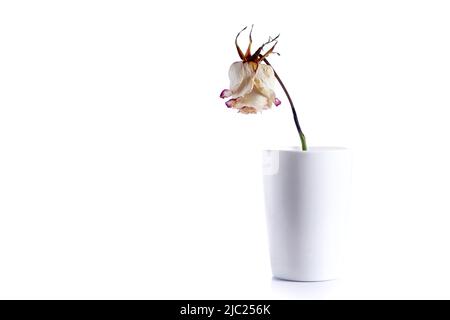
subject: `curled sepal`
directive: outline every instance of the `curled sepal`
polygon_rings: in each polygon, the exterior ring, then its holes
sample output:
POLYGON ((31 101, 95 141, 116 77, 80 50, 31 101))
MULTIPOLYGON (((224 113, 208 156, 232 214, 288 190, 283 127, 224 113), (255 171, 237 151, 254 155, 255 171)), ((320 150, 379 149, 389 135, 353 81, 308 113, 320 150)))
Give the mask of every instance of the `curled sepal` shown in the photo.
POLYGON ((246 51, 244 58, 244 61, 248 61, 252 55, 251 53, 252 39, 252 33, 254 24, 253 26, 252 24, 251 29, 249 33, 249 44, 246 51))
POLYGON ((275 42, 275 44, 272 48, 272 52, 276 44, 278 37, 279 39, 280 34, 279 34, 274 38, 272 40, 271 36, 268 41, 261 45, 250 58, 249 60, 254 61, 259 63, 262 59, 260 59, 261 53, 265 46, 271 43, 275 42))
POLYGON ((238 39, 241 33, 247 29, 247 26, 241 30, 237 35, 235 39, 235 45, 237 49, 239 56, 243 61, 245 60, 245 56, 240 48, 238 44, 238 39))

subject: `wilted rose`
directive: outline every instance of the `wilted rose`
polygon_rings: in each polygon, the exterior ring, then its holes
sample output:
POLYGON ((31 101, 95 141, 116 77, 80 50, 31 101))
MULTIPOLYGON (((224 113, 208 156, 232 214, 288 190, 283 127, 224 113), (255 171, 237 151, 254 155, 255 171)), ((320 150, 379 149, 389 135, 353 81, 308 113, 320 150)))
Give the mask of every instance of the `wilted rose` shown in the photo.
POLYGON ((274 88, 276 81, 274 71, 270 65, 261 63, 268 55, 272 53, 276 43, 277 38, 271 39, 260 47, 254 54, 251 54, 251 48, 252 40, 250 31, 250 42, 247 50, 244 55, 236 42, 241 32, 245 30, 245 27, 236 38, 235 44, 242 61, 234 62, 229 69, 230 88, 222 91, 220 95, 221 98, 232 98, 226 101, 226 106, 230 108, 238 109, 240 113, 249 114, 253 114, 263 110, 269 109, 273 105, 280 105, 280 100, 276 98, 274 88), (271 42, 275 43, 264 55, 261 54, 262 48, 271 42))

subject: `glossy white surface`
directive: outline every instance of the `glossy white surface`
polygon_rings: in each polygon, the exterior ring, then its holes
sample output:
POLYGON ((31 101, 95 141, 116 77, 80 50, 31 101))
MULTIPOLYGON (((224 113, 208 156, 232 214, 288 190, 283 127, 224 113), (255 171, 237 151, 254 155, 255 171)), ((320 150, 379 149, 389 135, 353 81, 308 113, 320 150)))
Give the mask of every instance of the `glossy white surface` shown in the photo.
POLYGON ((276 278, 295 281, 323 281, 337 278, 340 259, 340 247, 343 223, 348 213, 348 206, 350 194, 350 176, 351 160, 349 151, 342 148, 319 148, 311 147, 308 151, 304 152, 297 150, 264 150, 263 155, 264 190, 271 257, 272 273, 276 278))

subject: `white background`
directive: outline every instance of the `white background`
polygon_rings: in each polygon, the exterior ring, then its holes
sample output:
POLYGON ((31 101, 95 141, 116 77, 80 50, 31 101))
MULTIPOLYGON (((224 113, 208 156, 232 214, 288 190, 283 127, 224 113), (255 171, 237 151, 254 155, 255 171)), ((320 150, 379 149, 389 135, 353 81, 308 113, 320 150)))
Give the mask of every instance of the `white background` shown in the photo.
POLYGON ((0 5, 0 298, 211 298, 450 298, 450 168, 450 3, 446 1, 276 1, 3 1, 0 5), (278 87, 281 107, 252 117, 227 109, 217 95, 228 86, 228 66, 238 59, 233 42, 236 33, 245 25, 255 24, 255 44, 281 32, 278 53, 270 59, 292 93, 309 145, 347 146, 353 150, 353 195, 344 273, 338 281, 305 284, 276 281, 271 278, 263 203, 260 149, 267 145, 297 145, 297 138, 287 101, 278 87))

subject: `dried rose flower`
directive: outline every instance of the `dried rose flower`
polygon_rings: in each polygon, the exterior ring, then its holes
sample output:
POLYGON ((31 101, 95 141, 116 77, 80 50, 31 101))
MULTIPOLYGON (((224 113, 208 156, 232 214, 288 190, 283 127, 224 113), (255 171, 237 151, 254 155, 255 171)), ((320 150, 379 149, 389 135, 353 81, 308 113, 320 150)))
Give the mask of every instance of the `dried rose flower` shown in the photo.
POLYGON ((248 114, 253 113, 271 108, 273 104, 277 106, 281 103, 275 96, 274 88, 276 81, 273 69, 270 65, 259 63, 266 57, 273 52, 277 38, 271 39, 260 47, 254 54, 251 53, 252 37, 251 38, 252 31, 250 31, 249 38, 249 44, 245 54, 241 50, 237 42, 239 36, 245 28, 236 36, 235 43, 239 55, 242 61, 234 62, 229 69, 230 89, 226 89, 222 91, 220 97, 225 98, 232 98, 226 102, 227 107, 238 109, 240 113, 248 114), (261 56, 261 52, 265 45, 275 42, 271 49, 261 56))
POLYGON ((290 103, 295 123, 301 142, 302 150, 306 151, 307 149, 305 137, 300 127, 295 109, 292 100, 283 83, 266 58, 275 51, 273 51, 277 43, 278 36, 271 38, 257 49, 252 55, 251 50, 253 25, 249 34, 249 44, 244 55, 238 44, 238 39, 240 35, 247 27, 241 30, 237 35, 235 39, 235 45, 242 61, 234 62, 229 69, 230 88, 222 91, 220 95, 221 99, 230 98, 225 104, 229 108, 239 109, 239 113, 248 114, 253 114, 271 108, 272 105, 279 106, 282 102, 275 96, 274 87, 277 80, 285 93, 290 103), (270 49, 263 54, 262 51, 266 45, 274 43, 270 49))

